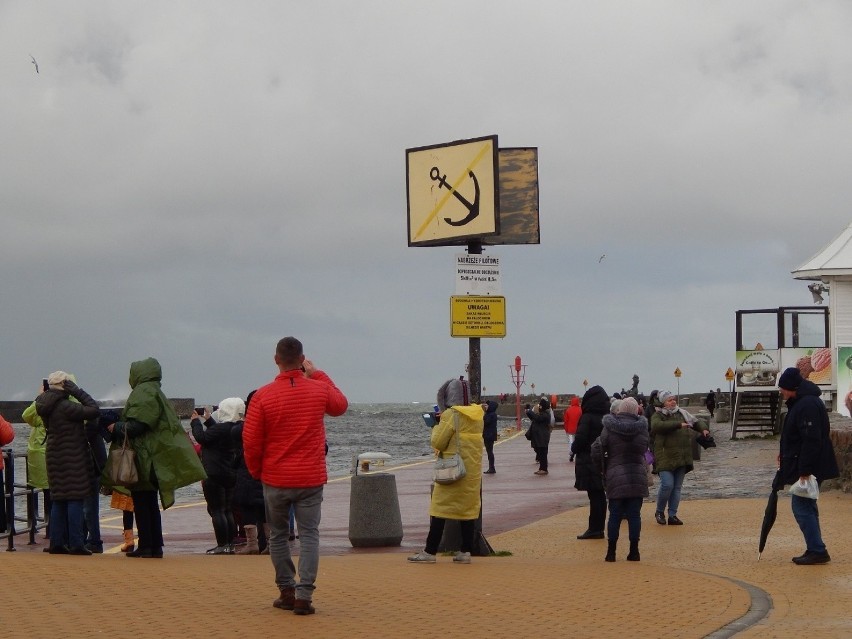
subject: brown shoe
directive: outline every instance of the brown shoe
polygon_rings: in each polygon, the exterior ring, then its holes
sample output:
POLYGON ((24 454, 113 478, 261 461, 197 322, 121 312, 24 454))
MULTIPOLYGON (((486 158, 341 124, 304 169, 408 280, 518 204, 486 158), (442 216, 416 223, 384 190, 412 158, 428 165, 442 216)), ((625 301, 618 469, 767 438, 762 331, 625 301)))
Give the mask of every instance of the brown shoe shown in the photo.
POLYGON ((297 615, 309 615, 315 613, 315 609, 312 605, 310 600, 296 599, 294 603, 293 613, 297 615))
POLYGON ((279 609, 286 610, 294 610, 295 598, 295 587, 286 587, 280 590, 280 597, 273 601, 273 606, 279 609))

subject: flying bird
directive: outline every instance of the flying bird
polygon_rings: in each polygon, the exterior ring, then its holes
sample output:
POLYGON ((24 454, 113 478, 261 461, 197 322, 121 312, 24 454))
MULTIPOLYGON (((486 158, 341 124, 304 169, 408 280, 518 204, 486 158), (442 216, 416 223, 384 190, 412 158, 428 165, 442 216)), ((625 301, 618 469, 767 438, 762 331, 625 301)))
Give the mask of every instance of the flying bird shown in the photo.
POLYGON ((32 63, 35 67, 36 72, 39 73, 39 67, 37 62, 35 58, 31 55, 30 55, 32 62, 32 63))
POLYGON ((606 256, 606 254, 603 254, 599 257, 598 262, 599 263, 603 262, 602 261, 606 256))

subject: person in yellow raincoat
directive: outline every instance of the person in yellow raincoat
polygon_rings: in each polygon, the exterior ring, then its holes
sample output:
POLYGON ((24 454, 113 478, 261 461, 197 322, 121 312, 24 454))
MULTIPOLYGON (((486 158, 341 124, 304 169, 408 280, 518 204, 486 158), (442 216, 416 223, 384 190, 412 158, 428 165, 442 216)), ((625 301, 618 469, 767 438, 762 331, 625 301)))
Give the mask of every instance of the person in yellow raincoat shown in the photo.
POLYGON ((430 526, 424 551, 408 557, 408 561, 419 563, 436 563, 436 556, 447 520, 460 520, 461 540, 461 549, 454 555, 453 562, 469 564, 475 541, 475 525, 481 511, 481 470, 483 443, 483 422, 484 412, 480 404, 469 405, 467 382, 460 378, 447 380, 438 391, 437 401, 440 411, 440 422, 432 428, 431 445, 437 451, 450 455, 457 452, 455 429, 456 421, 459 429, 459 451, 466 469, 466 476, 451 484, 434 484, 430 506, 430 526))

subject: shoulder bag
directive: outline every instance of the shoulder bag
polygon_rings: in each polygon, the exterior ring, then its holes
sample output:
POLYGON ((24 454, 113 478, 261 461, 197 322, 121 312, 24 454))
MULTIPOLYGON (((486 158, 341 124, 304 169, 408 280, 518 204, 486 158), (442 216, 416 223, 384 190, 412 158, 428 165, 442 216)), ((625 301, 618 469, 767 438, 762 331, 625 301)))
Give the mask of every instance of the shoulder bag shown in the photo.
POLYGON ((456 453, 447 457, 445 457, 443 452, 439 452, 435 464, 433 471, 433 482, 440 484, 451 484, 465 477, 466 471, 464 463, 460 453, 459 418, 458 413, 454 411, 454 425, 456 445, 456 453))
POLYGON ((139 482, 137 467, 135 461, 135 451, 130 447, 126 428, 123 441, 121 447, 111 449, 108 456, 106 467, 107 476, 112 484, 117 486, 130 487, 139 482))

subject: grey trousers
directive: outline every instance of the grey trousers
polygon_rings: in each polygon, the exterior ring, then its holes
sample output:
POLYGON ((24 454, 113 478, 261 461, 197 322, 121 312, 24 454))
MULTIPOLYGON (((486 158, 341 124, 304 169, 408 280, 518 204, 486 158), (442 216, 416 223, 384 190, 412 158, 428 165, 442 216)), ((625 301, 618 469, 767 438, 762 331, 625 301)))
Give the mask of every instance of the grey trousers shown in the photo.
POLYGON ((280 488, 263 484, 267 520, 270 525, 271 532, 269 542, 270 556, 275 572, 275 582, 280 590, 289 587, 295 587, 295 598, 310 601, 314 592, 319 560, 319 527, 321 516, 321 505, 323 498, 323 486, 307 488, 280 488), (289 518, 291 503, 294 507, 300 547, 298 571, 298 582, 296 578, 296 569, 291 556, 288 537, 290 533, 289 518))

